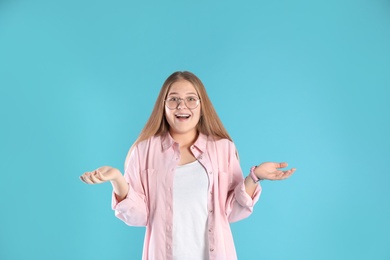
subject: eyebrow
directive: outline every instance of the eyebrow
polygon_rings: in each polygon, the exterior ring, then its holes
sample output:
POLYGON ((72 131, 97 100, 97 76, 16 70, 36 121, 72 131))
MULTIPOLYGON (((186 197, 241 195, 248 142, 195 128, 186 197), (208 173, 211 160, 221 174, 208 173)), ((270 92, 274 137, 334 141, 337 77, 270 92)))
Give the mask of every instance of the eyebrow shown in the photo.
MULTIPOLYGON (((193 95, 198 96, 198 94, 193 92, 188 92, 190 93, 185 93, 185 95, 193 95)), ((170 92, 172 93, 168 93, 168 95, 179 95, 179 93, 175 92, 170 92)))

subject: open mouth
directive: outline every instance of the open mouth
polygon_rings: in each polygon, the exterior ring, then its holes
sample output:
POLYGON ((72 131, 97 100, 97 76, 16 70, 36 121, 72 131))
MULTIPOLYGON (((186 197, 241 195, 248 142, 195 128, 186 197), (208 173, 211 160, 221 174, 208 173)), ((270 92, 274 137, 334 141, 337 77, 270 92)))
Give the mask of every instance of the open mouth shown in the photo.
POLYGON ((176 118, 181 119, 187 119, 191 116, 188 114, 176 114, 176 116, 175 114, 176 118))

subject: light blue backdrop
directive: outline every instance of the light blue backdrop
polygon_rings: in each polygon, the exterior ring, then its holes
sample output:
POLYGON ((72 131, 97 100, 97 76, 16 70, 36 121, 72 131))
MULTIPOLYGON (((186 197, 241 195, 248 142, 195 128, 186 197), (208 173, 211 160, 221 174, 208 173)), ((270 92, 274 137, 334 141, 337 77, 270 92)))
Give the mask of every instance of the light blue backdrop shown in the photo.
POLYGON ((124 157, 149 116, 161 85, 167 76, 177 70, 190 70, 202 79, 221 118, 237 145, 245 175, 252 165, 265 161, 287 161, 298 170, 292 178, 282 182, 264 182, 262 196, 251 217, 232 225, 239 259, 282 260, 369 259, 390 260, 390 173, 390 4, 389 0, 265 1, 147 1, 50 1, 1 0, 0 5, 0 113, 1 117, 0 240, 0 260, 37 259, 141 259, 144 229, 128 227, 116 218, 110 208, 111 188, 109 184, 90 186, 83 184, 78 178, 83 172, 106 164, 123 169, 124 157))

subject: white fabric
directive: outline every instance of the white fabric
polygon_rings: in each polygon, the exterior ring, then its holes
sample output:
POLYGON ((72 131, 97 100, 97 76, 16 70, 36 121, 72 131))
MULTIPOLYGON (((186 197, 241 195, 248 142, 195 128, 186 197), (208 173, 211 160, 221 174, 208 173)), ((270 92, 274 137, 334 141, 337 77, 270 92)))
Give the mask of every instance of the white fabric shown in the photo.
POLYGON ((198 161, 196 161, 185 165, 177 166, 174 178, 173 193, 173 255, 175 260, 208 260, 208 247, 207 220, 208 216, 207 205, 208 179, 206 171, 198 161))

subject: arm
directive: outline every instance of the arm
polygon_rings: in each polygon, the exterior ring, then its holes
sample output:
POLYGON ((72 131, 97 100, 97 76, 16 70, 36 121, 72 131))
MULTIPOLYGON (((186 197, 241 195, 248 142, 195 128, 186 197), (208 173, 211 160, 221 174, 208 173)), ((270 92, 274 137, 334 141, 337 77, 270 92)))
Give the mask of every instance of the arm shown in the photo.
POLYGON ((127 224, 133 226, 144 226, 147 224, 149 212, 147 204, 147 197, 143 188, 143 180, 142 180, 138 154, 138 150, 136 148, 130 151, 132 151, 125 165, 125 173, 123 176, 118 169, 112 167, 104 166, 99 168, 94 171, 85 173, 79 178, 87 184, 96 184, 110 181, 113 187, 112 204, 112 209, 115 210, 115 215, 127 224))
POLYGON ((256 183, 249 175, 245 178, 244 182, 245 188, 246 193, 251 197, 253 197, 255 191, 258 185, 257 181, 256 183))
POLYGON ((124 177, 120 172, 118 169, 118 175, 115 179, 111 180, 111 184, 117 200, 118 200, 118 202, 122 201, 127 195, 129 190, 129 186, 124 177))
POLYGON ((230 222, 238 221, 247 217, 253 212, 253 208, 255 204, 258 200, 260 196, 261 192, 261 186, 254 182, 249 178, 244 179, 242 171, 240 166, 237 152, 234 144, 230 142, 229 147, 228 168, 227 172, 231 177, 231 182, 229 186, 228 196, 226 203, 226 213, 230 222))
POLYGON ((105 182, 110 181, 114 192, 118 202, 122 201, 126 196, 128 192, 129 188, 127 183, 124 177, 118 169, 111 167, 107 166, 103 166, 91 172, 86 172, 79 178, 84 182, 88 184, 99 184, 105 182))
POLYGON ((249 174, 245 179, 245 189, 249 196, 252 196, 255 190, 259 180, 281 180, 285 179, 289 177, 294 173, 296 169, 294 168, 284 171, 279 170, 280 168, 284 168, 288 166, 288 164, 284 162, 280 163, 266 162, 261 164, 254 169, 255 178, 259 179, 256 182, 249 174))

